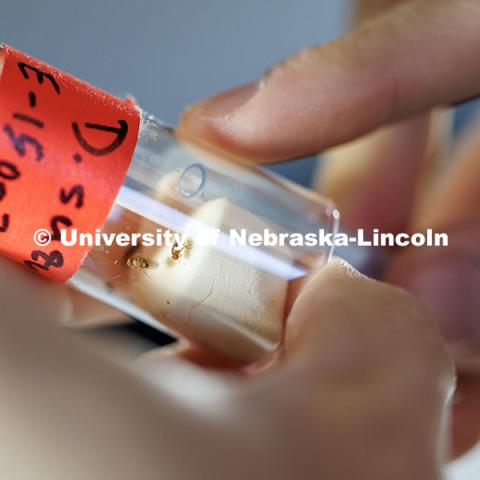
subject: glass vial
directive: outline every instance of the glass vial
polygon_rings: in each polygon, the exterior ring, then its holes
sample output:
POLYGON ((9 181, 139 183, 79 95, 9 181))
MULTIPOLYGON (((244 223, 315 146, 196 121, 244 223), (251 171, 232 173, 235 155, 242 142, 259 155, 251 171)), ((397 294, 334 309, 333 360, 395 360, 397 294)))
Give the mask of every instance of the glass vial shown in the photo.
POLYGON ((333 247, 274 245, 270 246, 266 234, 272 233, 276 236, 270 243, 280 240, 282 234, 336 233, 338 226, 338 213, 333 204, 313 193, 236 158, 230 158, 194 141, 180 137, 175 130, 165 126, 149 115, 142 112, 141 126, 135 154, 126 177, 103 229, 104 233, 151 234, 155 239, 159 231, 184 233, 188 240, 183 244, 121 247, 117 245, 94 247, 69 283, 80 290, 154 327, 184 338, 241 362, 252 363, 273 352, 282 344, 286 316, 298 287, 311 271, 320 267, 331 258, 333 247), (244 246, 243 241, 251 234, 257 241, 244 246))

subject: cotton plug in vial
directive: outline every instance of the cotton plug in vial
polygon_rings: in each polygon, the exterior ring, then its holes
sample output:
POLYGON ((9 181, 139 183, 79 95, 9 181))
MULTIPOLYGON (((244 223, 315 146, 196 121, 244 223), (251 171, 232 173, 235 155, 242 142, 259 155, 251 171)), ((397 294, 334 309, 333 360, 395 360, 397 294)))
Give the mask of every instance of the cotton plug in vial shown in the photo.
POLYGON ((320 268, 332 256, 333 246, 239 245, 231 241, 231 231, 246 234, 306 234, 320 231, 335 233, 338 227, 338 213, 333 204, 314 193, 264 171, 255 166, 169 128, 131 103, 116 99, 5 45, 0 83, 0 121, 11 128, 0 142, 0 153, 12 159, 0 174, 19 173, 15 179, 5 178, 9 225, 0 248, 3 254, 23 263, 43 275, 51 276, 148 324, 243 363, 253 363, 276 351, 282 344, 286 318, 298 287, 313 269, 320 268), (79 232, 95 232, 157 237, 159 231, 170 231, 183 241, 174 244, 98 245, 84 249, 62 245, 61 230, 75 229, 79 232), (44 226, 54 240, 40 249, 28 236, 44 226), (25 212, 19 206, 26 194, 37 196, 25 212), (215 239, 210 242, 198 241, 200 233, 215 239), (19 211, 24 222, 18 227, 19 211))

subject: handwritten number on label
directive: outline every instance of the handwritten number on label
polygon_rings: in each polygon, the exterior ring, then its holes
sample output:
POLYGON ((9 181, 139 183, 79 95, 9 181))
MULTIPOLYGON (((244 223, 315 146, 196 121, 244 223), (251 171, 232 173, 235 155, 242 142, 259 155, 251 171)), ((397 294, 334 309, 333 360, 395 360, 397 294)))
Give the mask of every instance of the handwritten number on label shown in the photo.
POLYGON ((41 161, 44 157, 42 145, 38 141, 32 137, 28 135, 24 134, 16 135, 13 130, 11 126, 7 124, 4 127, 4 131, 9 138, 18 154, 23 157, 26 153, 26 144, 32 146, 35 151, 37 161, 41 161))
POLYGON ((32 66, 22 62, 18 62, 18 66, 24 78, 28 80, 29 78, 28 70, 35 73, 39 84, 43 84, 44 79, 47 79, 51 84, 55 90, 57 94, 60 94, 60 88, 54 77, 49 73, 40 70, 32 66))
MULTIPOLYGON (((5 160, 0 160, 0 177, 7 180, 15 180, 20 177, 20 173, 16 166, 12 163, 5 160)), ((5 197, 6 193, 6 186, 4 182, 0 182, 0 202, 5 197)), ((4 227, 5 227, 5 222, 7 222, 7 228, 8 226, 8 218, 6 221, 4 217, 3 223, 4 227)), ((3 232, 6 231, 6 228, 5 228, 1 231, 3 232)))
POLYGON ((29 104, 31 108, 35 108, 36 104, 36 96, 34 92, 29 92, 28 96, 29 100, 29 104))
POLYGON ((14 164, 5 160, 0 160, 0 177, 1 177, 8 180, 13 180, 17 179, 20 175, 20 173, 17 168, 14 164))
POLYGON ((82 185, 74 185, 68 193, 64 188, 61 189, 60 194, 60 201, 64 204, 68 204, 71 200, 75 198, 76 202, 74 207, 78 209, 83 207, 84 199, 84 189, 82 185))
POLYGON ((39 269, 43 270, 48 271, 50 267, 59 268, 63 267, 64 261, 61 251, 55 250, 48 254, 39 250, 33 250, 30 257, 34 260, 25 260, 24 264, 29 267, 36 271, 39 269), (40 257, 44 262, 43 264, 39 263, 38 260, 40 257))
POLYGON ((68 227, 72 226, 72 222, 69 218, 65 216, 58 215, 53 217, 52 218, 50 222, 50 223, 52 231, 52 235, 51 240, 54 241, 60 241, 61 239, 61 235, 60 231, 59 224, 61 224, 67 227, 68 227))
POLYGON ((82 134, 79 126, 77 122, 72 122, 72 128, 75 136, 80 145, 89 153, 96 156, 106 155, 117 149, 124 141, 128 133, 128 123, 124 120, 118 120, 119 127, 113 127, 90 123, 85 123, 85 127, 88 129, 92 129, 109 132, 116 134, 115 140, 110 144, 102 148, 95 147, 89 144, 82 134))
POLYGON ((4 214, 2 217, 2 223, 0 226, 0 233, 3 233, 7 231, 9 226, 10 221, 10 217, 9 214, 4 214))
POLYGON ((13 117, 18 120, 28 123, 38 128, 44 128, 44 123, 41 121, 31 116, 20 113, 13 113, 13 117))

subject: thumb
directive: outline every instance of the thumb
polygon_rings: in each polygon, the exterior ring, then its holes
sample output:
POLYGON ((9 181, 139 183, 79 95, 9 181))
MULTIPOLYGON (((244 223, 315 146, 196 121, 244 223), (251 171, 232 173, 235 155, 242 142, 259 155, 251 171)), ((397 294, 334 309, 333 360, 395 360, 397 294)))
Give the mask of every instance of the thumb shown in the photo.
POLYGON ((436 0, 427 2, 420 0, 400 4, 366 23, 348 36, 327 45, 307 48, 273 68, 260 81, 222 93, 195 105, 185 112, 181 120, 181 129, 215 144, 220 148, 258 160, 276 161, 318 152, 328 147, 353 139, 377 127, 428 109, 436 105, 456 102, 480 94, 480 66, 474 60, 480 52, 480 4, 471 0, 436 0), (446 31, 456 33, 447 36, 446 31))
MULTIPOLYGON (((347 264, 334 260, 316 274, 305 286, 297 298, 287 321, 286 352, 289 361, 285 363, 286 371, 293 375, 289 386, 309 397, 308 405, 316 405, 323 420, 320 429, 330 435, 328 448, 339 442, 337 452, 347 445, 361 445, 381 459, 386 455, 393 463, 387 462, 389 470, 399 473, 398 478, 438 478, 433 473, 441 457, 446 423, 446 403, 453 386, 452 368, 434 324, 419 303, 402 290, 364 277, 347 264), (396 452, 394 460, 387 452, 396 452), (299 377, 306 385, 298 384, 299 377)), ((366 478, 388 478, 389 474, 378 475, 380 462, 374 461, 368 475, 359 467, 366 478)))

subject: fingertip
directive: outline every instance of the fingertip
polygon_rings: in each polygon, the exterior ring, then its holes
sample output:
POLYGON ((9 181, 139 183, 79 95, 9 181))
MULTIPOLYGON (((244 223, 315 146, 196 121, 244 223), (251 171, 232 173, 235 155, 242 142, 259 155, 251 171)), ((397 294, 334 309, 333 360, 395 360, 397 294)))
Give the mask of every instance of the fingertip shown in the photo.
POLYGON ((286 352, 295 351, 306 340, 310 341, 312 330, 321 329, 323 322, 328 319, 323 315, 324 311, 334 311, 338 313, 338 307, 345 303, 350 291, 355 289, 350 286, 358 281, 371 281, 342 259, 335 257, 326 266, 314 273, 301 290, 291 310, 287 320, 286 339, 286 352))
POLYGON ((254 96, 258 89, 258 82, 252 82, 232 88, 232 89, 218 93, 191 105, 187 108, 184 114, 196 115, 199 119, 222 118, 227 118, 235 113, 235 111, 250 100, 254 96))
POLYGON ((406 378, 415 381, 419 363, 433 369, 426 374, 442 374, 447 390, 451 390, 453 373, 452 365, 437 329, 422 304, 406 291, 400 288, 373 280, 361 274, 345 262, 335 259, 312 278, 301 293, 293 307, 287 322, 286 343, 286 353, 293 358, 303 359, 300 363, 310 370, 314 369, 328 376, 337 374, 355 377, 363 372, 378 373, 401 367, 408 374, 406 378))
POLYGON ((232 119, 242 107, 249 103, 258 91, 259 82, 252 82, 217 94, 190 105, 181 115, 179 122, 179 133, 186 138, 192 139, 212 145, 215 149, 243 156, 252 160, 264 161, 269 159, 269 151, 263 152, 251 138, 252 134, 247 133, 255 126, 252 122, 243 123, 238 127, 231 128, 232 119))

